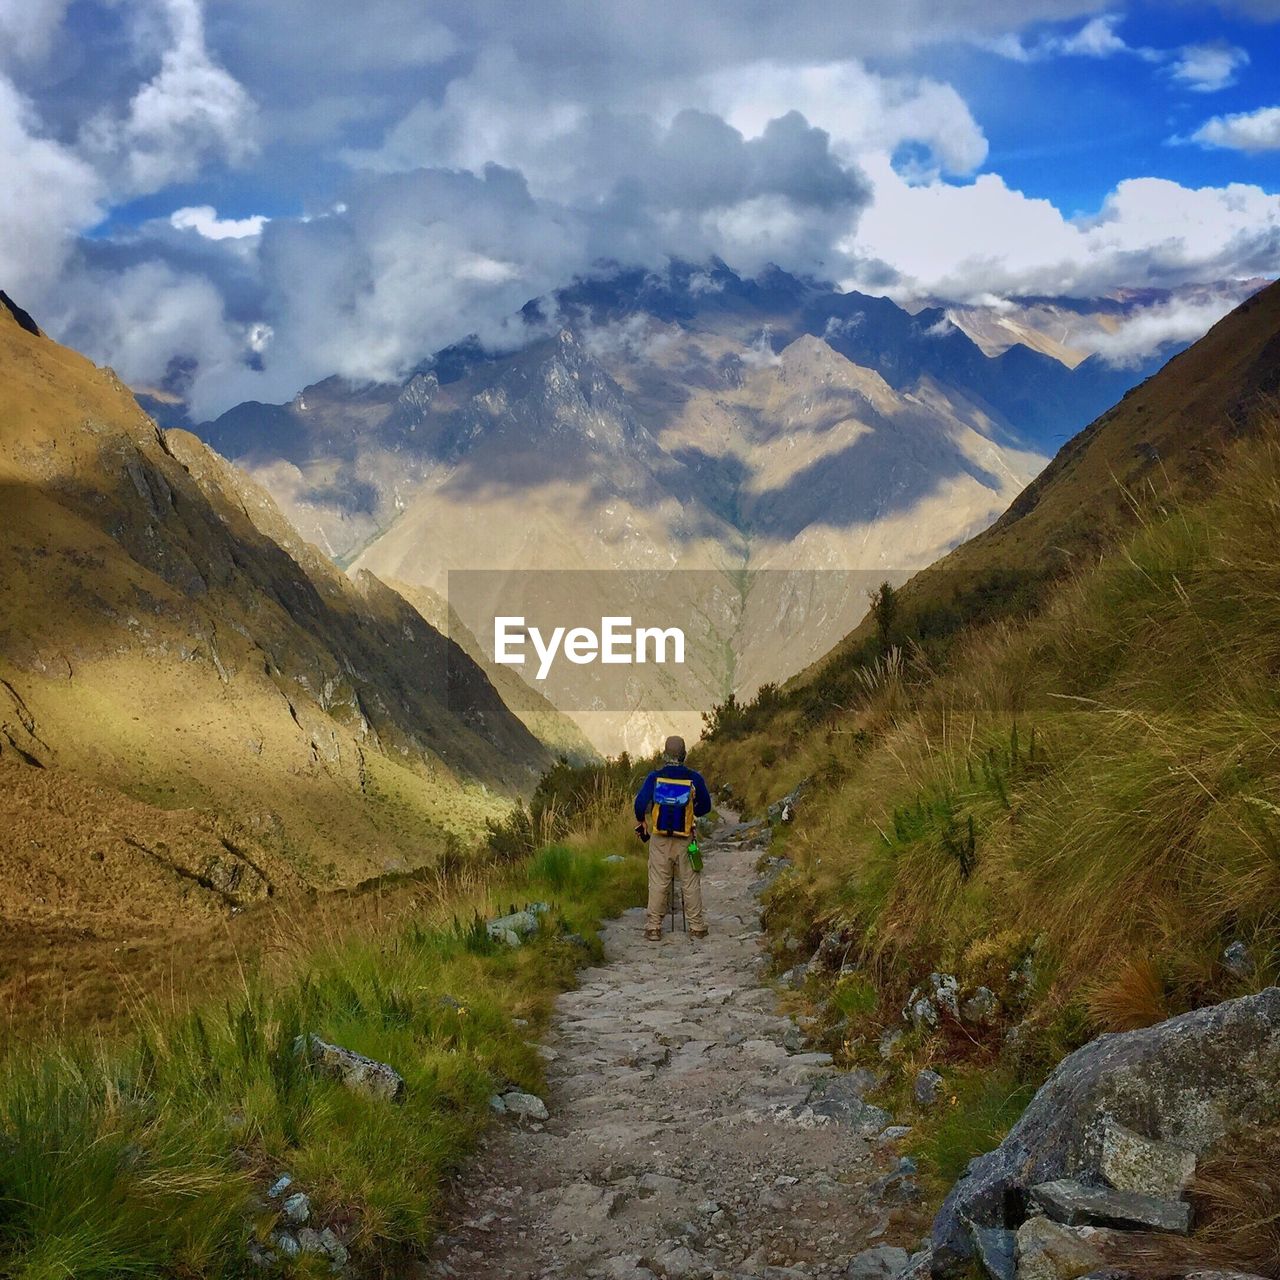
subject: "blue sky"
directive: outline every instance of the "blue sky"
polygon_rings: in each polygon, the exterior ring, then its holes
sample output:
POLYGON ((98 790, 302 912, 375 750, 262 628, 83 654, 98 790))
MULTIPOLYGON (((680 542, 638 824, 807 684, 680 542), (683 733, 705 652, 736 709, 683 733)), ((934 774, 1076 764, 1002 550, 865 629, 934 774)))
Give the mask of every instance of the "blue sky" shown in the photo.
POLYGON ((1153 290, 1148 307, 1106 357, 1128 359, 1195 336, 1242 295, 1243 280, 1280 273, 1280 0, 1108 5, 1092 0, 870 0, 845 8, 823 0, 592 0, 361 0, 0 0, 0 156, 13 180, 0 200, 0 281, 54 332, 139 384, 162 383, 181 367, 198 412, 215 412, 242 398, 283 399, 316 377, 391 378, 468 331, 495 345, 515 340, 507 321, 521 304, 611 260, 661 270, 669 259, 720 257, 747 274, 770 262, 899 299, 999 306, 1025 296, 1060 296, 1078 303, 1128 290, 1153 290))
MULTIPOLYGON (((1251 154, 1220 148, 1171 144, 1170 138, 1189 137, 1212 116, 1248 112, 1280 100, 1280 24, 1251 21, 1210 8, 1185 5, 1146 5, 1119 15, 1115 32, 1133 47, 1173 51, 1193 45, 1221 44, 1246 51, 1249 59, 1222 89, 1195 92, 1169 74, 1170 63, 1152 64, 1133 56, 1098 58, 1064 56, 1020 64, 971 46, 953 46, 933 51, 922 60, 927 70, 959 88, 989 138, 991 149, 986 167, 1029 194, 1048 198, 1066 212, 1093 212, 1120 180, 1139 174, 1164 176, 1189 186, 1222 186, 1232 182, 1255 182, 1274 192, 1280 182, 1280 149, 1251 154)), ((1050 32, 1078 29, 1077 22, 1034 28, 1022 36, 1029 45, 1050 32)))

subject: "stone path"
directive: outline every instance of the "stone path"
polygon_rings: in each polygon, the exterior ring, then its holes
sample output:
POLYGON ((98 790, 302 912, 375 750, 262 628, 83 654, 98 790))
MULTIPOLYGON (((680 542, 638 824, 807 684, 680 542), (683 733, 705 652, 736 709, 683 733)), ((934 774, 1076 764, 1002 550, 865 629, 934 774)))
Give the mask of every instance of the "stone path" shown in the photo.
POLYGON ((707 842, 704 884, 712 936, 699 943, 678 930, 656 945, 642 939, 643 911, 631 910, 605 929, 607 965, 583 971, 580 988, 561 997, 547 1048, 549 1120, 543 1124, 505 1123, 486 1140, 459 1190, 458 1228, 443 1237, 421 1275, 476 1278, 601 1277, 612 1279, 759 1277, 766 1280, 844 1276, 851 1256, 877 1244, 916 1247, 926 1224, 914 1204, 914 1186, 885 1129, 891 1117, 860 1100, 871 1079, 865 1073, 835 1074, 825 1054, 799 1052, 793 1022, 776 1012, 777 995, 759 981, 761 935, 752 887, 766 832, 732 823, 707 842))

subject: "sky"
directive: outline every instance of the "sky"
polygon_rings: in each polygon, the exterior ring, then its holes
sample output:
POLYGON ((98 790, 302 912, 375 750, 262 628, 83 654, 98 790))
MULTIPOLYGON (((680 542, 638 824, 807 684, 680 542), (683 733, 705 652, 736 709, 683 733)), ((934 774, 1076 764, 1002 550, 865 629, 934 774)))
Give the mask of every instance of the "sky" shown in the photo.
POLYGON ((530 298, 619 263, 661 271, 669 261, 720 258, 747 275, 769 264, 896 299, 998 305, 1030 295, 1086 301, 1122 290, 1158 290, 1116 347, 1127 360, 1199 335, 1228 306, 1238 282, 1280 272, 1280 0, 1106 4, 1091 0, 680 0, 360 0, 0 0, 0 285, 50 331, 139 386, 175 386, 203 418, 245 399, 285 401, 307 383, 335 373, 357 380, 397 378, 440 347, 473 332, 493 348, 522 340, 509 318, 530 298))

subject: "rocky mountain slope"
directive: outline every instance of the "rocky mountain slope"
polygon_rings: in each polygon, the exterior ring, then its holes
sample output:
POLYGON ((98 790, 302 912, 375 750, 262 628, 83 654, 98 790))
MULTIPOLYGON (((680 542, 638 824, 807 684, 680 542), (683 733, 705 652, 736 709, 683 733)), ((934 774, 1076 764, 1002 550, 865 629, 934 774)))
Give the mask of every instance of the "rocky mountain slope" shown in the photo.
MULTIPOLYGON (((530 570, 680 574, 698 606, 684 610, 695 658, 673 684, 652 667, 621 687, 575 699, 573 690, 542 690, 604 749, 643 748, 672 721, 689 732, 708 702, 786 677, 824 652, 865 612, 868 583, 921 568, 994 519, 1042 465, 1046 444, 1084 424, 1140 376, 1087 359, 1077 369, 1021 345, 989 357, 938 308, 911 315, 887 300, 847 294, 773 270, 750 281, 717 264, 702 269, 676 265, 664 276, 634 272, 580 284, 527 306, 520 320, 526 342, 511 354, 491 354, 468 342, 440 353, 402 385, 354 388, 333 379, 306 389, 289 405, 242 404, 198 431, 267 486, 297 527, 341 562, 445 594, 449 572, 489 570, 512 576, 465 580, 454 604, 466 627, 488 648, 493 612, 519 613, 530 570)), ((623 586, 582 578, 565 590, 586 623, 612 610, 611 592, 636 601, 677 589, 635 579, 623 586)))
POLYGON ((50 341, 5 309, 0 310, 0 510, 0 917, 27 930, 193 925, 282 890, 349 884, 386 871, 421 866, 535 780, 551 755, 506 708, 476 664, 371 573, 348 577, 299 538, 266 493, 189 434, 159 431, 113 374, 50 341))
MULTIPOLYGON (((1199 340, 1073 438, 991 527, 981 532, 910 581, 898 595, 901 626, 940 630, 963 625, 971 609, 987 617, 1007 606, 1020 609, 1033 599, 1039 584, 1092 559, 1133 526, 1139 506, 1203 491, 1225 446, 1258 423, 1280 392, 1280 284, 1273 284, 1247 299, 1199 340)), ((840 643, 827 658, 796 680, 796 690, 818 678, 832 680, 856 661, 872 637, 875 624, 869 619, 840 643)))

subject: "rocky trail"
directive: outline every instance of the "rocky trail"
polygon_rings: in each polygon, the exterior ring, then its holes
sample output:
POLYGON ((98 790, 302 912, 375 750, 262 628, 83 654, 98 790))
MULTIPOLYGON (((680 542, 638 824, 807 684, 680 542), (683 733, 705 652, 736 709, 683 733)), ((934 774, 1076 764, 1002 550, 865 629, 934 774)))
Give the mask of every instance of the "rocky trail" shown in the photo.
POLYGON ((643 940, 643 911, 635 908, 606 927, 606 965, 584 971, 579 989, 562 995, 544 1053, 549 1062, 546 1119, 511 1119, 491 1132, 459 1186, 454 1226, 420 1274, 447 1277, 603 1277, 613 1280, 691 1277, 880 1277, 900 1271, 926 1228, 908 1162, 899 1158, 891 1116, 861 1098, 873 1082, 867 1073, 836 1073, 827 1054, 805 1052, 793 1020, 777 1012, 777 994, 763 983, 756 862, 765 850, 768 828, 730 822, 706 841, 704 881, 711 935, 695 942, 677 926, 658 944, 643 940))

